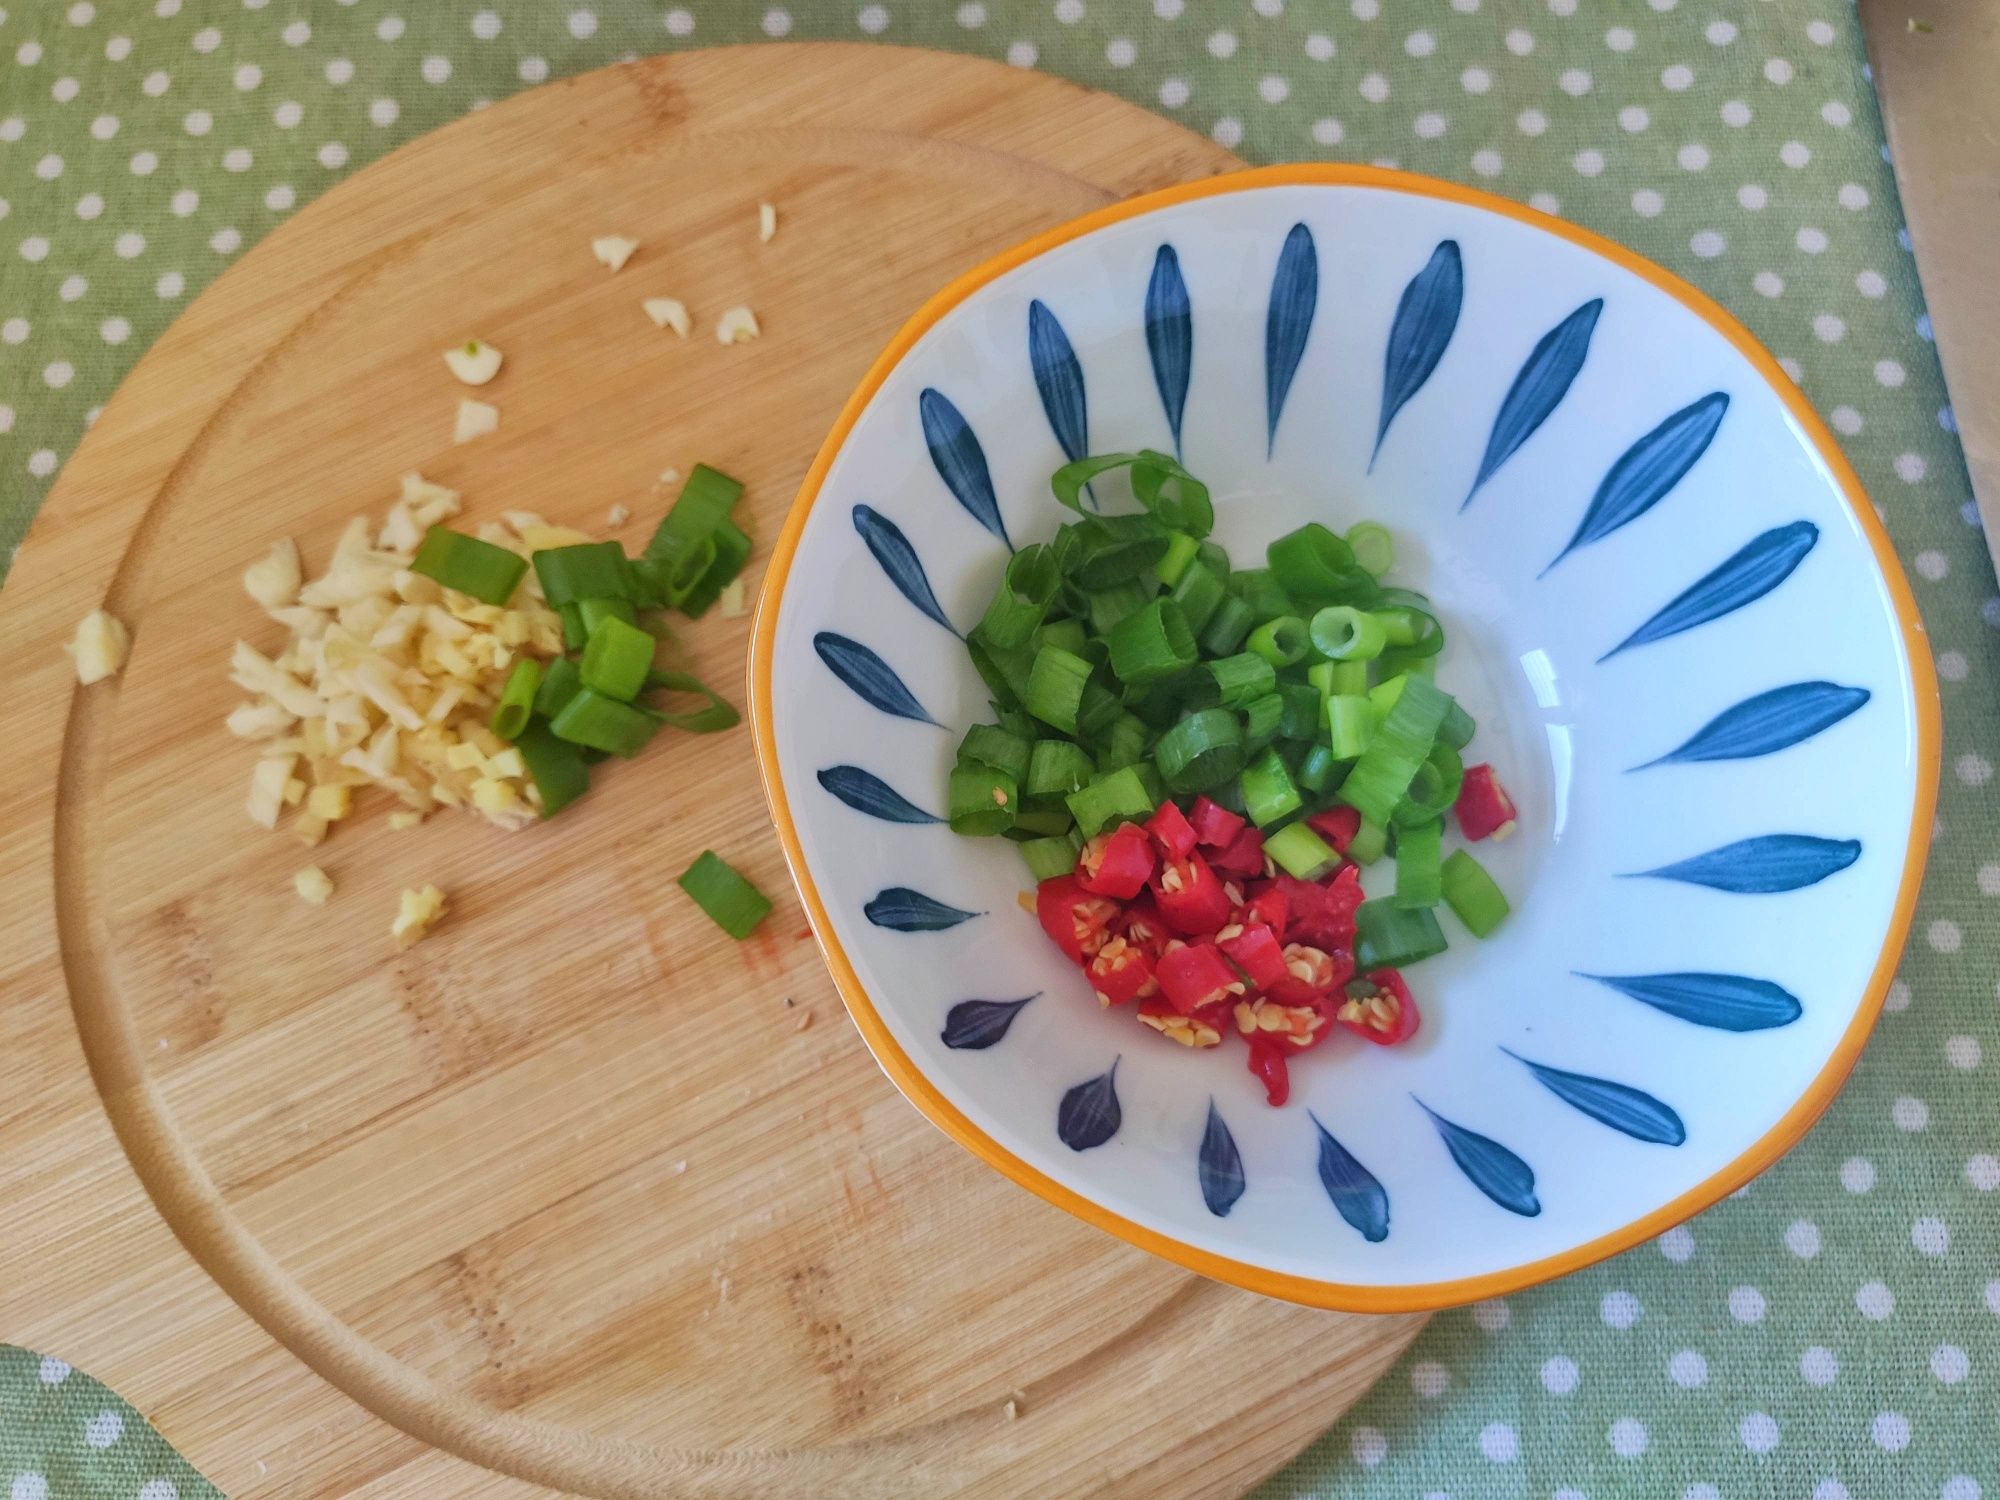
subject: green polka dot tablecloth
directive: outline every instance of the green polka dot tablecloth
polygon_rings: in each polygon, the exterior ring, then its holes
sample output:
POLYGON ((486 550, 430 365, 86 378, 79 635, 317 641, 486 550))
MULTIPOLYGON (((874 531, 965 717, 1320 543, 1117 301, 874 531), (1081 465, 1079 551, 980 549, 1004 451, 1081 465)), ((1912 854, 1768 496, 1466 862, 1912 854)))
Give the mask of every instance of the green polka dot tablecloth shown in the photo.
MULTIPOLYGON (((643 52, 781 37, 839 37, 955 49, 1057 72, 1156 109, 1259 161, 1326 157, 1380 162, 1469 182, 1586 223, 1689 277, 1743 317, 1826 414, 1885 515, 1932 631, 1945 702, 1946 760, 1933 860, 1913 943, 1879 1029, 1846 1092, 1801 1147, 1735 1197, 1650 1245, 1543 1289, 1439 1316, 1379 1388, 1263 1493, 1276 1497, 1592 1497, 2000 1500, 2000 872, 2000 803, 1991 784, 2000 720, 2000 610, 1899 212, 1852 6, 1837 0, 920 0, 774 5, 713 0, 8 0, 0 15, 0 559, 10 557, 49 482, 126 369, 197 291, 288 213, 388 149, 506 93, 643 52)), ((53 1358, 0 1355, 0 1483, 18 1500, 49 1495, 151 1500, 212 1494, 127 1407, 53 1358)))

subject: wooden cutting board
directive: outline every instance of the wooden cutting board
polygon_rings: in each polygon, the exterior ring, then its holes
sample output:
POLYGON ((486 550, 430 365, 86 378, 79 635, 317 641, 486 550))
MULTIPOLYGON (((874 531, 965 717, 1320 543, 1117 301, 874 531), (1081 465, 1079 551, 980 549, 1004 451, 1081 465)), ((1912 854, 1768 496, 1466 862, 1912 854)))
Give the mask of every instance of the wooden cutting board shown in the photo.
MULTIPOLYGON (((241 811, 249 754, 223 731, 231 641, 274 642, 236 577, 282 534, 320 563, 347 517, 380 514, 409 469, 464 491, 471 521, 519 506, 601 532, 614 502, 633 508, 622 537, 641 540, 664 503, 658 473, 705 459, 747 480, 752 533, 770 538, 838 404, 897 325, 933 287, 1013 241, 1110 200, 1235 165, 1219 148, 1131 107, 1032 73, 917 51, 815 44, 652 58, 539 90, 450 126, 357 175, 279 229, 188 310, 123 385, 56 484, 0 601, 10 705, 0 807, 0 1332, 104 1377, 231 1495, 925 1496, 1234 1495, 1323 1430, 1395 1357, 1422 1322, 1309 1312, 1208 1283, 1096 1233, 1001 1180, 930 1128, 879 1074, 835 999, 770 835, 745 731, 668 739, 548 827, 509 835, 457 814, 393 833, 375 808, 309 854, 241 811), (772 920, 740 946, 696 916, 671 881, 703 846, 718 848, 780 901, 772 920), (505 350, 496 435, 454 447, 455 385, 438 353, 471 334, 505 350), (59 642, 100 598, 135 629, 133 658, 118 681, 76 691, 59 642), (432 880, 449 892, 450 916, 427 942, 399 956, 387 937, 398 889, 432 880), (699 324, 685 343, 647 322, 640 300, 684 298, 699 324), (743 301, 764 321, 759 342, 719 347, 713 319, 743 301), (323 911, 297 901, 288 880, 311 857, 338 885, 323 911), (643 246, 615 277, 592 261, 589 240, 618 232, 643 246), (778 204, 779 234, 759 244, 757 202, 778 204)), ((706 620, 686 632, 704 677, 739 684, 748 620, 706 620)))

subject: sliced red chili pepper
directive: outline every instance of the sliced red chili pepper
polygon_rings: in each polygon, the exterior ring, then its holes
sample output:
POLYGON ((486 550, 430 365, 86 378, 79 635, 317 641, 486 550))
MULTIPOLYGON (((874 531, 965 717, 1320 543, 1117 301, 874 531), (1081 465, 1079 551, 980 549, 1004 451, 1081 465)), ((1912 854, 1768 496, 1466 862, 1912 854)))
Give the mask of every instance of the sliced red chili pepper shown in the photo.
POLYGON ((1356 809, 1341 804, 1312 815, 1306 819, 1306 824, 1344 855, 1359 829, 1362 814, 1356 809))
POLYGON ((1122 900, 1131 898, 1144 888, 1155 867, 1156 857, 1152 842, 1144 828, 1128 821, 1109 833, 1100 833, 1086 843, 1080 854, 1076 868, 1076 878, 1084 889, 1095 894, 1122 900))
POLYGON ((1153 959, 1144 949, 1122 936, 1111 936, 1085 966, 1085 972, 1102 1005, 1117 1005, 1158 992, 1153 959))
POLYGON ((1037 916, 1044 931, 1072 961, 1080 964, 1100 949, 1110 934, 1111 923, 1118 914, 1118 907, 1112 900, 1086 892, 1073 876, 1063 876, 1044 881, 1038 886, 1036 900, 1037 916))
POLYGON ((1143 893, 1127 904, 1115 926, 1128 941, 1141 948, 1153 959, 1157 959, 1172 936, 1149 893, 1143 893))
POLYGON ((1175 803, 1169 800, 1162 803, 1145 826, 1166 858, 1183 859, 1194 850, 1197 843, 1197 835, 1193 826, 1175 803))
POLYGON ((1499 782, 1493 767, 1488 763, 1466 768, 1456 806, 1456 814, 1462 834, 1468 841, 1480 841, 1490 836, 1504 839, 1512 830, 1517 817, 1515 804, 1499 782))
POLYGON ((1264 988, 1271 997, 1287 1005, 1306 1005, 1318 998, 1329 994, 1352 973, 1351 960, 1308 944, 1286 942, 1281 950, 1285 974, 1264 988))
POLYGON ((1141 1022, 1160 1032, 1169 1039, 1191 1048, 1213 1047, 1220 1043, 1227 1027, 1226 1007, 1211 1005, 1184 1016, 1161 995, 1141 1000, 1136 1012, 1141 1022))
POLYGON ((1203 942, 1183 945, 1164 954, 1154 966, 1161 992, 1176 1011, 1184 1015, 1191 1014, 1200 1007, 1222 1001, 1232 994, 1232 985, 1241 989, 1242 981, 1218 948, 1212 943, 1203 942))
POLYGON ((1261 1034, 1249 1042, 1248 1070, 1264 1085, 1269 1105, 1276 1107, 1285 1104, 1289 1096, 1289 1079, 1287 1063, 1282 1043, 1267 1039, 1261 1034))
POLYGON ((1218 942, 1220 949, 1244 974, 1254 988, 1262 990, 1287 977, 1288 971, 1278 938, 1270 927, 1261 925, 1245 926, 1238 935, 1218 942))
POLYGON ((1346 1000, 1336 1010, 1336 1019, 1348 1029, 1378 1045, 1393 1045, 1408 1039, 1420 1028, 1420 1015, 1403 977, 1395 969, 1379 969, 1368 974, 1365 980, 1348 984, 1346 1000))
POLYGON ((1271 928, 1274 934, 1282 938, 1289 910, 1286 894, 1275 882, 1265 884, 1245 901, 1232 915, 1232 921, 1244 926, 1263 925, 1271 928))
POLYGON ((1194 853, 1182 861, 1167 861, 1154 875, 1150 883, 1155 902, 1165 923, 1176 932, 1189 936, 1208 936, 1228 921, 1231 903, 1219 877, 1200 853, 1194 853))
POLYGON ((1260 830, 1246 826, 1226 847, 1210 851, 1209 859, 1219 872, 1249 878, 1261 877, 1265 874, 1264 837, 1260 830))
POLYGON ((1324 883, 1302 881, 1280 872, 1273 882, 1284 891, 1289 906, 1285 937, 1290 941, 1306 943, 1329 951, 1338 948, 1352 949, 1354 938, 1354 915, 1362 901, 1358 867, 1348 865, 1324 883))
POLYGON ((1191 821, 1199 844, 1212 849, 1227 847, 1245 827, 1244 818, 1228 810, 1204 795, 1197 797, 1192 807, 1191 821))

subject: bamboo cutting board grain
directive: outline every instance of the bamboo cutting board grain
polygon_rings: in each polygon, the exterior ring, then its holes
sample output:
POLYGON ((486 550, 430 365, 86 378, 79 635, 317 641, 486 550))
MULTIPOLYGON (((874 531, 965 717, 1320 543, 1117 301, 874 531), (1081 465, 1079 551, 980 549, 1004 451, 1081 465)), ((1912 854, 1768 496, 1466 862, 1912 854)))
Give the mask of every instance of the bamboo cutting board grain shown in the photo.
MULTIPOLYGON (((407 469, 463 490, 470 520, 525 507, 598 531, 620 501, 637 542, 666 502, 655 476, 705 459, 747 480, 752 534, 770 538, 821 435, 867 363, 924 294, 993 251, 1109 200, 1233 165, 1219 148, 1137 110, 1050 79, 965 59, 879 48, 792 45, 655 58, 535 91, 398 151, 294 218, 208 292, 137 367, 62 475, 0 599, 0 654, 14 675, 0 812, 0 1255, 0 1334, 71 1360, 119 1388, 231 1495, 944 1496, 1233 1495, 1329 1423, 1396 1355, 1420 1323, 1298 1310, 1196 1279, 1041 1205, 945 1141, 880 1076, 839 1007, 785 878, 743 731, 663 742, 549 827, 511 836, 454 815, 402 833, 362 815, 311 855, 241 813, 249 755, 222 731, 230 641, 273 638, 235 579, 280 534, 320 562, 348 516, 380 514, 407 469), (733 859, 780 902, 754 939, 734 945, 690 909, 672 879, 706 845, 733 859), (505 350, 496 435, 454 448, 455 385, 437 352, 472 334, 505 350), (100 598, 135 628, 135 652, 118 682, 74 692, 59 641, 100 598), (387 940, 397 890, 428 880, 450 893, 448 921, 407 955, 387 940), (685 343, 647 322, 640 299, 682 297, 700 325, 685 343), (761 341, 720 348, 712 320, 736 301, 757 309, 761 341), (288 876, 313 857, 339 887, 323 911, 296 901, 288 876), (616 277, 591 260, 589 239, 618 232, 643 246, 616 277), (779 205, 778 237, 758 243, 757 201, 779 205)), ((707 620, 685 632, 709 681, 739 684, 748 621, 707 620)))

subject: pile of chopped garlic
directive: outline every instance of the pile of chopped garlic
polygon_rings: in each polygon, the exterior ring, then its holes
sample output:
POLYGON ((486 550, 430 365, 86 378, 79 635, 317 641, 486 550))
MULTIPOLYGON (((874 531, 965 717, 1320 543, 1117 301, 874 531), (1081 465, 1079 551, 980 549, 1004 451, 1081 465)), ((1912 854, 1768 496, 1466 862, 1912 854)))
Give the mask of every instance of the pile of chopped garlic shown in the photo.
MULTIPOLYGON (((321 576, 307 581, 295 543, 283 540, 243 575, 246 591, 287 634, 282 648, 269 657, 240 639, 232 652, 230 679, 251 697, 227 716, 230 732, 259 746, 246 808, 259 825, 272 829, 289 808, 292 828, 307 845, 319 844, 332 824, 352 814, 356 788, 382 787, 402 804, 393 821, 409 822, 439 806, 470 808, 502 828, 520 828, 536 820, 540 798, 518 750, 493 735, 486 723, 512 666, 524 654, 547 659, 561 652, 561 619, 546 603, 531 568, 508 606, 483 604, 411 571, 408 565, 427 528, 462 509, 457 493, 410 474, 379 528, 358 517, 348 524, 321 576)), ((477 531, 479 538, 522 554, 594 539, 526 512, 509 512, 477 531)))

